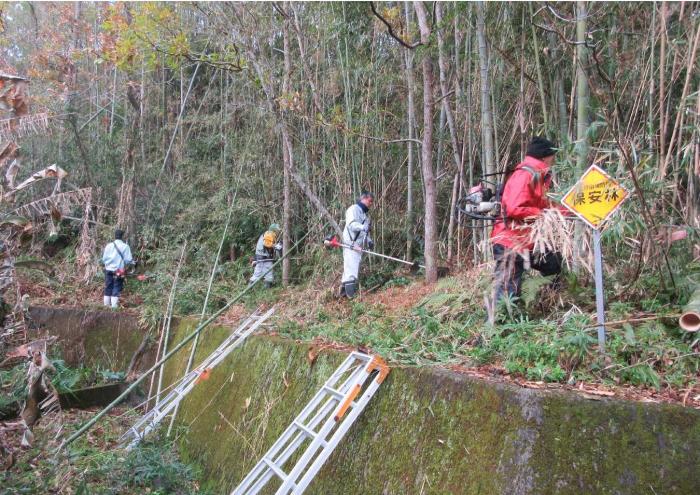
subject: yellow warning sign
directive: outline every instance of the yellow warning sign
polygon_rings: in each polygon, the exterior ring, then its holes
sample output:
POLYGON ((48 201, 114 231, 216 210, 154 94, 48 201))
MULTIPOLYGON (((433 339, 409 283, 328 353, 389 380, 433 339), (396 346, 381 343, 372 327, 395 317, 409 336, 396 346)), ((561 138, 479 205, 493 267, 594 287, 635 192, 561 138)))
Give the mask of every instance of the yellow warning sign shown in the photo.
POLYGON ((593 228, 598 229, 629 195, 628 191, 618 182, 596 165, 591 165, 571 189, 567 192, 562 200, 562 204, 593 228))

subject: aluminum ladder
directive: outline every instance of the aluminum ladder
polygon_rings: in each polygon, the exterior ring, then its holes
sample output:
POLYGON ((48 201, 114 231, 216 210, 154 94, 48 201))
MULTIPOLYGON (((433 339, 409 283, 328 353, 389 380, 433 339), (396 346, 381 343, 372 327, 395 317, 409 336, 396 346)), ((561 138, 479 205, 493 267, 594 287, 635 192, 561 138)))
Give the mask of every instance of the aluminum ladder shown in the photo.
POLYGON ((211 370, 219 364, 249 336, 261 326, 274 312, 274 307, 262 314, 257 310, 252 314, 228 337, 203 362, 180 379, 171 391, 133 425, 120 439, 120 443, 128 449, 133 448, 147 435, 156 428, 161 421, 172 412, 175 408, 203 377, 207 376, 211 370))
POLYGON ((281 436, 237 487, 233 490, 232 495, 253 495, 259 493, 274 476, 278 478, 279 488, 275 491, 277 495, 302 494, 375 393, 388 374, 390 369, 380 357, 353 351, 325 383, 281 436), (285 464, 300 448, 304 448, 295 464, 285 473, 285 464))

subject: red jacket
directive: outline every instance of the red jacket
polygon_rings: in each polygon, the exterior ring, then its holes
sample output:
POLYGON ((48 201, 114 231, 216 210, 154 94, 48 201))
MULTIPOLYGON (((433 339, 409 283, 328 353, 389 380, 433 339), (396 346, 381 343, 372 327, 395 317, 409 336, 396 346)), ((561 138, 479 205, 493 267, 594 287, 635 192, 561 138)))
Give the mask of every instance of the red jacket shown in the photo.
POLYGON ((543 209, 550 207, 550 202, 546 195, 550 187, 549 167, 542 161, 527 155, 506 181, 501 200, 502 210, 502 217, 494 223, 490 241, 518 251, 526 249, 532 249, 533 245, 528 241, 529 229, 518 228, 541 213, 543 209), (505 222, 502 220, 505 215, 505 222))

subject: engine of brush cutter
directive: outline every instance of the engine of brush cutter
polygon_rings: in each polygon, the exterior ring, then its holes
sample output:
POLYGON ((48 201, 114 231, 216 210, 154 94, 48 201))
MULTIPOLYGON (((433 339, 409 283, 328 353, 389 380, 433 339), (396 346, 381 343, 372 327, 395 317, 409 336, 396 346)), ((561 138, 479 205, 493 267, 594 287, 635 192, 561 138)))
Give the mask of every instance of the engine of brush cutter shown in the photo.
POLYGON ((470 218, 477 220, 490 221, 494 221, 501 216, 501 210, 500 195, 495 193, 488 187, 482 184, 472 187, 464 197, 460 199, 457 205, 457 210, 470 218))

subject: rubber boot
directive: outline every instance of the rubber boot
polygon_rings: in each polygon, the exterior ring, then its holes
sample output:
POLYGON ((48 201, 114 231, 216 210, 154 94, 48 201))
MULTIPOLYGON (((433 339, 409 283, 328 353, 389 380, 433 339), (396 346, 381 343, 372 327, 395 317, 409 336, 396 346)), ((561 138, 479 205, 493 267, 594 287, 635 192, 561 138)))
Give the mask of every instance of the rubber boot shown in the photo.
POLYGON ((111 308, 114 310, 118 308, 119 304, 119 297, 111 297, 111 308))
POLYGON ((111 305, 111 297, 109 296, 103 296, 103 305, 107 307, 110 307, 111 305))
POLYGON ((264 284, 265 289, 270 289, 272 286, 273 285, 272 282, 265 281, 264 284))
POLYGON ((346 297, 351 299, 355 296, 357 289, 358 285, 357 281, 350 281, 344 283, 344 288, 346 297))

